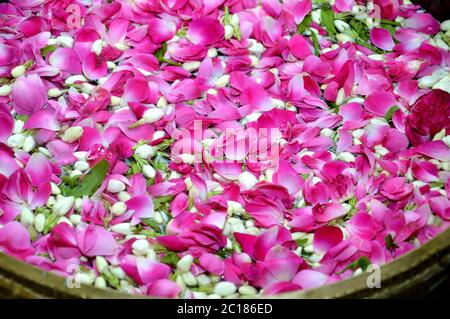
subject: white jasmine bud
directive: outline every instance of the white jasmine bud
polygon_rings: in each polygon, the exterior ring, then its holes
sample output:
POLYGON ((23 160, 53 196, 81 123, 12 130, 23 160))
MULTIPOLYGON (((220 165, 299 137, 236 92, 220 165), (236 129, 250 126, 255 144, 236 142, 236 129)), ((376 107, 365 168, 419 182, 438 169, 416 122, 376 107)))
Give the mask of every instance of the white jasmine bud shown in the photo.
POLYGON ((72 196, 68 197, 62 197, 56 201, 56 202, 53 206, 53 210, 57 215, 62 216, 66 215, 74 205, 75 200, 76 199, 72 196))
POLYGON ((14 124, 13 133, 16 134, 21 133, 23 130, 24 125, 24 121, 20 120, 15 120, 14 124))
POLYGON ((217 56, 218 54, 218 52, 216 48, 209 48, 207 52, 207 56, 211 58, 213 58, 217 56))
POLYGON ((115 44, 114 47, 119 50, 121 51, 125 51, 129 49, 130 48, 126 43, 122 42, 119 42, 115 44))
POLYGON ((41 233, 44 229, 46 220, 46 218, 44 214, 43 214, 40 213, 35 216, 33 225, 37 232, 41 233))
POLYGON ((87 78, 82 75, 75 75, 67 77, 65 81, 65 85, 71 85, 75 83, 82 82, 86 82, 87 80, 87 78))
POLYGON ((128 192, 124 191, 122 191, 118 193, 118 197, 121 202, 125 202, 129 200, 130 198, 131 200, 131 196, 128 192))
POLYGON ((74 40, 72 37, 68 36, 67 36, 61 35, 63 36, 58 36, 56 39, 56 44, 62 46, 62 47, 71 48, 73 47, 74 40))
POLYGON ((201 63, 198 61, 195 61, 191 62, 187 62, 183 63, 182 68, 187 71, 189 72, 193 72, 199 69, 201 63))
POLYGON ((348 35, 343 33, 340 33, 336 35, 336 39, 340 42, 344 43, 347 42, 352 42, 354 41, 353 37, 352 37, 348 35))
POLYGON ((201 274, 197 276, 197 282, 199 286, 208 286, 211 282, 210 278, 206 275, 205 274, 201 274))
POLYGON ((122 202, 117 202, 111 207, 111 211, 114 215, 118 216, 122 215, 126 212, 127 208, 126 204, 122 202))
POLYGON ((26 226, 32 225, 34 220, 34 215, 32 211, 28 208, 27 207, 23 207, 21 210, 20 219, 20 223, 26 226))
POLYGON ((134 242, 133 242, 132 246, 133 252, 137 255, 146 255, 150 247, 148 240, 144 239, 139 239, 134 242))
POLYGON ((239 215, 245 212, 245 211, 242 205, 238 202, 237 202, 229 200, 227 202, 227 210, 228 214, 232 215, 233 214, 239 215))
POLYGON ((106 259, 102 256, 96 256, 96 258, 95 262, 96 268, 99 273, 101 273, 105 272, 108 268, 108 263, 106 259))
POLYGON ((185 153, 186 154, 182 154, 178 155, 178 157, 183 163, 188 164, 193 164, 195 161, 195 156, 193 154, 189 154, 185 153))
POLYGON ((64 93, 61 90, 55 87, 50 89, 49 89, 47 94, 48 94, 49 99, 50 98, 55 98, 60 96, 64 93))
POLYGON ((214 288, 214 293, 220 296, 224 297, 232 294, 236 292, 237 289, 235 284, 231 282, 226 281, 222 281, 218 283, 217 283, 214 288))
POLYGON ((232 26, 230 25, 225 25, 224 30, 225 28, 225 39, 228 40, 232 38, 234 34, 234 30, 232 26))
POLYGON ((155 152, 154 148, 152 146, 145 144, 137 147, 135 151, 135 155, 136 155, 139 157, 144 159, 150 157, 154 156, 155 152))
POLYGON ((78 161, 74 163, 74 168, 82 172, 83 172, 89 169, 89 164, 85 161, 78 161))
POLYGON ((94 282, 95 287, 102 289, 105 289, 107 286, 107 284, 104 278, 100 276, 95 279, 95 284, 94 282))
POLYGON ((168 104, 166 99, 162 96, 158 99, 156 106, 159 108, 164 109, 168 104))
POLYGON ((178 261, 176 266, 178 270, 182 271, 181 272, 188 272, 193 263, 193 256, 189 254, 188 254, 184 256, 178 261))
POLYGON ((75 281, 80 283, 88 285, 92 285, 94 282, 96 278, 94 274, 92 273, 79 273, 75 274, 75 281))
POLYGON ((24 143, 22 149, 26 152, 30 152, 36 147, 36 143, 33 136, 30 135, 25 138, 24 143))
POLYGON ((60 195, 61 193, 61 191, 59 187, 53 182, 50 183, 51 187, 51 193, 54 195, 60 195))
POLYGON ((186 285, 192 287, 197 285, 197 281, 194 275, 190 272, 186 272, 186 273, 181 274, 182 278, 186 285))
POLYGON ((226 74, 218 78, 215 82, 215 86, 218 87, 226 87, 229 83, 230 79, 230 75, 226 74))
POLYGON ((249 172, 245 171, 240 174, 238 178, 239 183, 245 188, 243 189, 250 189, 254 187, 258 182, 257 178, 252 174, 249 172))
POLYGON ((130 223, 118 223, 120 224, 116 224, 110 227, 111 231, 121 234, 127 235, 132 233, 132 229, 130 223))
POLYGON ((7 141, 7 145, 13 148, 22 148, 23 145, 25 140, 25 136, 19 133, 20 134, 15 134, 9 137, 7 141))
POLYGON ((111 193, 118 193, 125 190, 126 189, 126 185, 121 181, 120 180, 110 179, 107 186, 107 191, 111 193))
POLYGON ((11 70, 11 76, 15 78, 17 78, 25 74, 26 70, 26 67, 24 65, 20 65, 15 67, 11 70))
POLYGON ((82 220, 82 216, 79 214, 71 214, 69 217, 70 222, 75 226, 77 226, 81 224, 82 220))
POLYGON ((239 290, 238 290, 241 295, 255 295, 257 294, 257 290, 253 287, 248 285, 246 285, 239 287, 239 290))
POLYGON ((65 142, 70 143, 71 143, 79 139, 83 134, 83 128, 80 126, 74 126, 69 128, 64 132, 64 133, 61 139, 65 142))
POLYGON ((164 117, 165 113, 162 109, 158 108, 154 107, 156 108, 151 108, 145 111, 142 119, 144 123, 153 123, 158 121, 162 118, 164 117))
POLYGON ((249 39, 247 40, 250 44, 250 46, 248 48, 249 52, 257 55, 261 55, 265 50, 265 48, 262 44, 257 41, 253 39, 249 39))
POLYGON ((341 20, 336 20, 335 19, 334 24, 336 28, 339 32, 345 33, 349 30, 351 29, 349 24, 341 20))
POLYGON ((446 20, 444 21, 440 24, 440 26, 441 30, 445 32, 450 30, 450 20, 446 20))
POLYGON ((13 88, 9 85, 7 84, 0 86, 0 96, 7 96, 11 93, 12 89, 13 88))
POLYGON ((257 57, 254 55, 249 55, 249 57, 251 61, 251 66, 255 67, 256 66, 259 64, 259 60, 258 57, 257 57))
POLYGON ((352 153, 348 152, 342 152, 337 155, 337 159, 338 159, 345 162, 349 163, 350 162, 354 162, 356 158, 355 157, 352 153))
POLYGON ((150 179, 155 177, 156 176, 156 172, 154 168, 150 165, 144 165, 142 169, 144 176, 150 179))

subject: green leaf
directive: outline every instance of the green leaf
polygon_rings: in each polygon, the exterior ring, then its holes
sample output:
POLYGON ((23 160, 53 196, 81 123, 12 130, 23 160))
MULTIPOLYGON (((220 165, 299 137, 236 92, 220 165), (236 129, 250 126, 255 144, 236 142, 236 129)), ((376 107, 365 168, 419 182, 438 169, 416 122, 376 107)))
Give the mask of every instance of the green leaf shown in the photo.
POLYGON ((46 219, 44 227, 43 234, 48 234, 56 224, 58 220, 58 215, 56 214, 51 214, 47 216, 46 215, 46 219))
POLYGON ((303 247, 308 244, 308 238, 300 238, 302 239, 297 239, 296 242, 298 246, 303 247))
POLYGON ((355 32, 357 34, 358 38, 365 42, 369 40, 369 31, 366 25, 360 21, 354 18, 350 20, 349 24, 355 32))
POLYGON ((58 47, 55 45, 48 45, 46 46, 40 50, 42 56, 45 57, 50 53, 55 51, 58 47))
POLYGON ((314 48, 314 52, 316 56, 320 56, 320 47, 318 39, 317 34, 312 31, 310 27, 311 38, 313 42, 314 48))
POLYGON ((154 55, 158 60, 160 63, 164 61, 164 56, 167 50, 167 44, 165 41, 163 44, 162 42, 161 48, 156 51, 154 55))
POLYGON ((390 107, 386 113, 384 117, 386 121, 390 122, 392 118, 395 111, 399 109, 399 107, 395 105, 391 107, 390 107))
POLYGON ((355 270, 359 268, 365 272, 371 263, 369 259, 367 257, 363 256, 364 257, 361 257, 347 266, 345 269, 338 273, 337 274, 343 273, 344 271, 349 270, 349 269, 354 271, 355 270))
POLYGON ((388 234, 385 238, 385 245, 387 250, 392 250, 399 247, 396 245, 393 238, 391 234, 388 234))
POLYGON ((154 210, 156 211, 163 210, 167 210, 168 207, 173 198, 173 195, 167 195, 165 196, 161 196, 153 199, 154 206, 154 210))
POLYGON ((220 257, 224 259, 230 256, 234 253, 234 250, 232 249, 222 248, 224 249, 219 250, 217 253, 220 257))
POLYGON ((166 264, 176 266, 177 262, 181 259, 180 258, 175 252, 170 252, 170 251, 166 253, 165 254, 161 259, 161 263, 162 262, 166 264))
POLYGON ((337 32, 334 25, 335 15, 334 11, 330 7, 326 6, 327 7, 322 7, 321 12, 321 17, 322 23, 325 27, 329 35, 333 35, 337 34, 337 32))
MULTIPOLYGON (((396 30, 394 26, 390 24, 381 23, 381 28, 383 28, 389 31, 390 35, 393 37, 394 35, 396 30)), ((393 38, 394 40, 395 42, 395 38, 393 38)))
POLYGON ((148 226, 149 226, 157 233, 161 233, 161 227, 151 218, 141 218, 142 222, 148 226))
POLYGON ((70 192, 72 196, 78 197, 82 197, 86 195, 88 196, 92 196, 100 186, 103 182, 105 178, 109 168, 109 164, 106 160, 102 160, 94 166, 81 180, 79 184, 70 192))
POLYGON ((312 17, 309 13, 298 26, 297 29, 297 33, 302 34, 305 32, 305 31, 309 26, 312 21, 312 17))

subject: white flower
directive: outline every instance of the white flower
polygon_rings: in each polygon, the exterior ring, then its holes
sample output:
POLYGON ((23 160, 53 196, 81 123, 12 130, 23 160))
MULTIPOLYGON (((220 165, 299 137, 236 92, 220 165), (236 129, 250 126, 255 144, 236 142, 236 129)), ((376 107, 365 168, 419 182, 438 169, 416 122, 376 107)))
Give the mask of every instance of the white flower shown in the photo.
POLYGON ((156 176, 156 172, 154 168, 150 165, 144 165, 142 168, 143 173, 145 177, 150 178, 150 179, 155 177, 156 176))
POLYGON ((193 263, 193 256, 189 254, 188 254, 184 256, 178 261, 176 266, 178 270, 182 271, 181 272, 188 272, 193 263))

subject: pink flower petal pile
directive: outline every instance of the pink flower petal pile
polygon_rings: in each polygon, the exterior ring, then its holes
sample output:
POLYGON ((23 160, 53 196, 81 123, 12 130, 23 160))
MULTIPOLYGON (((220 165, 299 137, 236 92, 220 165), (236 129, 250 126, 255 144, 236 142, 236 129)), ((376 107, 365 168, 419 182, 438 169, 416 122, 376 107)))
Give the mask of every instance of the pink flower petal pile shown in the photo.
POLYGON ((439 23, 408 0, 319 0, 200 0, 146 1, 16 0, 0 5, 0 251, 62 276, 74 275, 78 282, 130 293, 164 297, 215 298, 268 295, 323 286, 359 274, 367 263, 384 264, 427 242, 450 225, 450 22, 439 23), (255 145, 275 148, 275 153, 255 154, 255 145))

